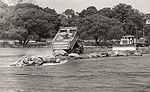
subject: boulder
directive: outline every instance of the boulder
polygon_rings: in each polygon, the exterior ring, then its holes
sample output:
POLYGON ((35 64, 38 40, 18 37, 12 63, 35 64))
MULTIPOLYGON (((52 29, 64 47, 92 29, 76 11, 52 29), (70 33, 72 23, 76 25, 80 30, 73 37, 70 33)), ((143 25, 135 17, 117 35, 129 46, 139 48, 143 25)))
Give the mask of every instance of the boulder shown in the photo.
POLYGON ((133 55, 136 56, 142 56, 142 53, 138 51, 135 51, 133 55))
POLYGON ((132 56, 133 54, 131 51, 127 50, 125 52, 127 57, 128 56, 132 56))
POLYGON ((127 55, 126 52, 118 50, 114 50, 116 51, 113 51, 114 56, 126 56, 127 55))
POLYGON ((114 51, 109 51, 108 54, 110 57, 116 57, 118 55, 113 52, 114 51))
POLYGON ((133 55, 135 51, 129 51, 130 54, 133 55))
POLYGON ((25 63, 21 62, 15 61, 17 62, 15 62, 9 65, 12 66, 21 66, 25 63))
POLYGON ((37 60, 39 56, 31 56, 29 60, 34 61, 36 61, 37 60))
POLYGON ((123 51, 118 51, 118 55, 121 56, 126 56, 126 53, 123 51))
POLYGON ((140 53, 143 54, 143 51, 141 50, 136 50, 140 53))
POLYGON ((62 60, 65 60, 69 57, 67 56, 55 56, 55 61, 58 57, 59 58, 62 60))
POLYGON ((80 55, 76 53, 70 53, 72 54, 68 54, 69 58, 71 59, 75 59, 80 58, 80 55))
POLYGON ((119 56, 119 52, 116 50, 114 50, 113 53, 115 56, 119 56))
POLYGON ((68 54, 66 51, 62 50, 55 50, 54 53, 55 56, 63 55, 64 56, 68 54))
POLYGON ((140 51, 128 51, 130 50, 122 51, 118 51, 120 50, 116 51, 118 50, 114 51, 111 53, 110 54, 111 56, 133 56, 131 55, 141 56, 142 54, 142 52, 140 51), (113 54, 114 54, 115 55, 113 55, 113 54))
POLYGON ((43 64, 45 62, 41 59, 43 58, 38 57, 36 61, 34 61, 35 63, 35 65, 39 66, 43 64))
POLYGON ((88 57, 91 58, 96 58, 100 56, 96 53, 91 53, 93 54, 89 54, 88 57))
POLYGON ((51 56, 47 55, 49 56, 43 56, 42 59, 44 63, 48 63, 55 62, 56 58, 55 56, 51 56))
POLYGON ((59 59, 58 57, 55 62, 56 63, 60 63, 61 61, 60 57, 59 59))
POLYGON ((53 63, 61 63, 62 61, 67 60, 69 56, 56 56, 55 62, 53 63))
POLYGON ((19 59, 13 63, 9 65, 12 66, 39 66, 44 64, 45 63, 61 63, 61 61, 67 60, 66 56, 50 56, 46 55, 48 56, 24 56, 19 59))
POLYGON ((101 57, 108 57, 109 56, 108 52, 102 52, 101 57))
POLYGON ((81 59, 88 59, 90 57, 87 55, 81 55, 81 57, 80 55, 81 59))
POLYGON ((126 51, 127 56, 131 56, 135 55, 139 53, 140 54, 142 54, 142 52, 137 50, 135 51, 126 51), (134 55, 134 53, 135 53, 135 54, 134 55))
POLYGON ((28 66, 35 66, 36 62, 35 64, 35 61, 28 61, 28 66))
POLYGON ((102 57, 102 52, 98 52, 97 54, 96 52, 97 57, 102 57))
POLYGON ((9 66, 30 66, 30 64, 33 65, 35 63, 31 61, 33 60, 32 59, 31 56, 27 55, 28 56, 24 56, 22 57, 12 64, 9 66))
POLYGON ((55 62, 56 58, 57 57, 54 56, 50 57, 50 62, 55 62))

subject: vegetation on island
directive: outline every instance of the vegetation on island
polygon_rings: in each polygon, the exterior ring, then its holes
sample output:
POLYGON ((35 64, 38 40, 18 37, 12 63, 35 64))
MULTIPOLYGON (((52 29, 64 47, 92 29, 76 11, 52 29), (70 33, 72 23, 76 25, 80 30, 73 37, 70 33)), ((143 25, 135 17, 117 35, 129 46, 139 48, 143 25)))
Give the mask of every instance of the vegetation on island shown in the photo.
POLYGON ((34 4, 29 3, 25 3, 19 4, 13 6, 9 6, 6 4, 2 2, 0 2, 0 39, 9 39, 18 40, 20 44, 25 45, 31 40, 39 41, 43 38, 45 39, 49 38, 53 38, 61 26, 76 26, 78 29, 78 34, 81 39, 95 39, 95 42, 98 43, 102 40, 106 40, 119 39, 124 35, 133 35, 139 38, 143 36, 143 31, 145 36, 149 39, 150 39, 150 31, 150 26, 146 25, 145 22, 145 14, 135 9, 130 5, 125 4, 121 3, 117 5, 112 8, 106 7, 103 8, 98 10, 95 6, 90 6, 80 12, 76 12, 72 9, 66 9, 63 13, 59 14, 53 9, 48 8, 48 7, 44 8, 34 4))

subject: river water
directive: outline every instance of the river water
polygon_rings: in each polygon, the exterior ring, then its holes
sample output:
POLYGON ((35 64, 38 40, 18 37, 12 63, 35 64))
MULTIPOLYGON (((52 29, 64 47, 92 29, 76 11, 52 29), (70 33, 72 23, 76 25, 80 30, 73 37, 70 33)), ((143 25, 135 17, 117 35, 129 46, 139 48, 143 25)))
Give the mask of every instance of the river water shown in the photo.
POLYGON ((32 55, 50 55, 52 54, 52 50, 48 48, 39 48, 25 49, 7 48, 5 49, 0 49, 0 92, 150 92, 150 55, 146 55, 138 57, 137 56, 131 57, 120 57, 98 58, 94 59, 76 60, 70 60, 64 64, 60 65, 50 66, 36 66, 14 67, 9 67, 9 64, 20 58, 21 56, 29 54, 32 55))

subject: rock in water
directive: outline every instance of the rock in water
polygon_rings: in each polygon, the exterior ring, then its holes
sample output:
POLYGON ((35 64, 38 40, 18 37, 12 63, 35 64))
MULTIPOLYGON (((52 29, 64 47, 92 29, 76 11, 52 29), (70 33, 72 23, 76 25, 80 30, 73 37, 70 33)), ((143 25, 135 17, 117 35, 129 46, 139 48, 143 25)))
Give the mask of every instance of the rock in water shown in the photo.
POLYGON ((29 61, 31 56, 29 55, 25 56, 24 56, 19 59, 18 60, 11 64, 9 65, 12 66, 28 66, 29 64, 29 62, 27 61, 29 61))
POLYGON ((72 53, 70 54, 67 55, 71 58, 74 59, 80 58, 79 54, 75 53, 72 53))
POLYGON ((126 56, 126 53, 123 51, 118 51, 118 55, 121 56, 126 56))
POLYGON ((24 56, 22 57, 12 64, 9 66, 32 66, 39 65, 43 64, 43 62, 42 58, 34 56, 32 56, 26 55, 28 56, 24 56))
POLYGON ((88 57, 91 58, 96 58, 101 57, 101 55, 97 53, 91 53, 93 54, 89 54, 88 57))
POLYGON ((133 55, 138 56, 142 56, 142 53, 141 53, 137 51, 135 51, 133 55))
POLYGON ((57 63, 61 63, 59 62, 61 61, 58 57, 55 62, 57 63))
POLYGON ((36 65, 35 61, 28 61, 29 66, 35 66, 36 65))
POLYGON ((63 55, 67 55, 67 52, 63 50, 55 50, 54 53, 55 56, 63 55))
POLYGON ((57 57, 54 56, 24 56, 22 57, 13 63, 9 65, 12 66, 39 66, 44 64, 45 63, 61 63, 61 61, 66 60, 68 60, 62 56, 62 57, 55 58, 57 57))
POLYGON ((43 58, 38 58, 35 62, 36 65, 39 66, 43 64, 45 62, 41 59, 43 58))
POLYGON ((51 56, 47 55, 49 56, 43 56, 42 58, 44 62, 44 63, 48 63, 55 62, 56 58, 55 56, 51 56))
POLYGON ((87 55, 81 55, 81 59, 88 59, 90 57, 87 55))
POLYGON ((116 57, 117 56, 116 53, 115 55, 113 51, 109 51, 108 54, 110 57, 116 57))

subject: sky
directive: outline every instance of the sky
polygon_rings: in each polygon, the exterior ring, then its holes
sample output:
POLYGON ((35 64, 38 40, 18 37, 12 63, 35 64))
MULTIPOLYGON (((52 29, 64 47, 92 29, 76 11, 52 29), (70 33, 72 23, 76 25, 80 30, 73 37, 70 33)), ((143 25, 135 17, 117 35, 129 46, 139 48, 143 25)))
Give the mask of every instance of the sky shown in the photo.
MULTIPOLYGON (((80 12, 84 9, 85 9, 90 6, 95 6, 98 10, 102 9, 106 7, 110 7, 111 8, 115 6, 120 3, 124 3, 130 5, 134 8, 139 10, 141 12, 146 13, 150 13, 150 0, 35 0, 35 4, 36 4, 42 7, 48 7, 52 9, 55 9, 58 13, 62 13, 63 12, 67 9, 72 9, 76 12, 80 12)), ((2 0, 5 1, 7 3, 10 1, 8 0, 2 0)))

